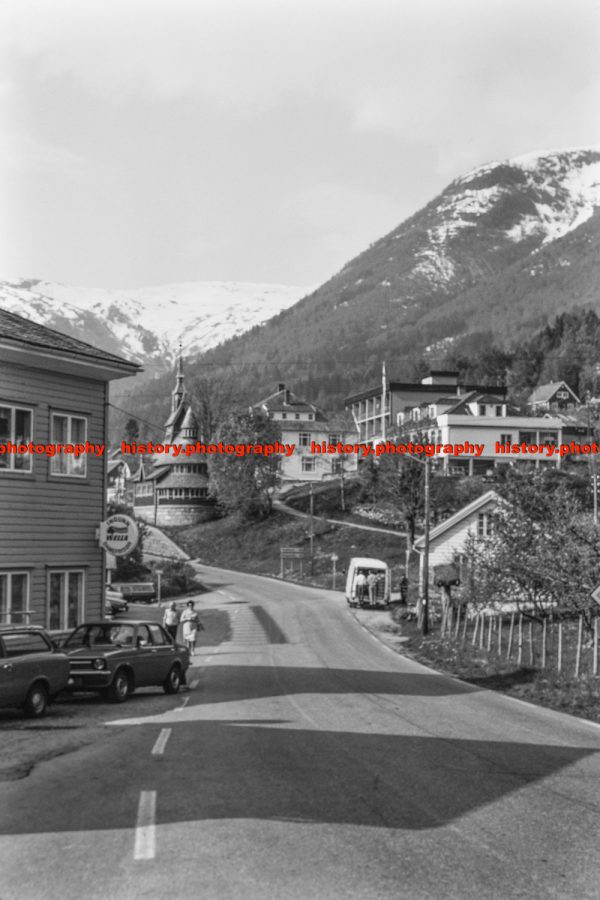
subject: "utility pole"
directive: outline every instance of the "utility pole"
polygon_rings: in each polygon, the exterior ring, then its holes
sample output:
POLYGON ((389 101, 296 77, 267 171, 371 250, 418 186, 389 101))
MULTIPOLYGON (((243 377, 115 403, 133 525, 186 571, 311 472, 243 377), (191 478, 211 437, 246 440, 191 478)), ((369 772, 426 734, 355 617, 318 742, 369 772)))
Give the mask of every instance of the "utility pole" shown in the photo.
POLYGON ((310 486, 310 531, 309 535, 310 541, 310 571, 311 577, 314 573, 314 495, 313 484, 311 481, 310 486))
POLYGON ((429 525, 430 513, 430 470, 429 457, 426 456, 424 461, 425 469, 424 500, 424 546, 422 559, 423 569, 423 574, 421 584, 421 590, 419 616, 419 623, 421 632, 425 637, 428 633, 429 629, 428 599, 429 601, 429 543, 430 529, 429 525))
POLYGON ((341 511, 345 512, 346 508, 345 501, 345 490, 344 473, 345 471, 344 466, 345 462, 343 457, 339 460, 340 466, 340 477, 341 511))

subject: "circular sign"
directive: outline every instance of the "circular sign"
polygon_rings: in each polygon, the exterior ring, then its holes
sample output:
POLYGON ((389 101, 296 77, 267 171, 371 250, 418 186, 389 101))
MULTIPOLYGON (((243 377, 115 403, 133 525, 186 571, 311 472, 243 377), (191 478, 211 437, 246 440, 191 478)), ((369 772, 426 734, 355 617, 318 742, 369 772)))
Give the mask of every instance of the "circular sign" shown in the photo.
POLYGON ((139 533, 137 523, 130 517, 123 514, 114 514, 101 524, 100 535, 100 545, 107 551, 117 556, 124 556, 129 554, 137 546, 139 538, 139 533))

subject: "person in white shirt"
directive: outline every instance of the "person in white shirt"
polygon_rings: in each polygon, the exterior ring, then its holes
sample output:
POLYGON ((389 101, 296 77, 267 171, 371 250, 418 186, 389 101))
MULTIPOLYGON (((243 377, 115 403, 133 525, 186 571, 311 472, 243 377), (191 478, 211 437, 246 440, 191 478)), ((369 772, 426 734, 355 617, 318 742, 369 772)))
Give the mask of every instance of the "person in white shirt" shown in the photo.
POLYGON ((179 615, 175 602, 171 602, 170 606, 165 611, 163 618, 163 624, 165 628, 171 636, 174 642, 176 641, 179 622, 179 615))
POLYGON ((356 597, 360 605, 364 602, 367 584, 367 579, 363 571, 359 571, 356 577, 355 583, 356 589, 356 597))

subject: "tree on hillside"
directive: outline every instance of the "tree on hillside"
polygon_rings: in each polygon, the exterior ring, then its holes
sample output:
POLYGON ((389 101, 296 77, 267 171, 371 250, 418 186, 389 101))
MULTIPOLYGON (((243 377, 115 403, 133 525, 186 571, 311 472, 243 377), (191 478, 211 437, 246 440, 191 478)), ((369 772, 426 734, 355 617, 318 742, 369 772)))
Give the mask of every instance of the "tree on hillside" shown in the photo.
MULTIPOLYGON (((270 514, 272 502, 271 494, 277 480, 278 458, 274 455, 252 452, 239 455, 220 453, 209 456, 209 475, 212 492, 222 509, 229 514, 236 514, 247 520, 264 518, 270 514)), ((272 444, 281 439, 280 427, 264 416, 250 412, 231 414, 219 430, 216 439, 226 445, 261 445, 272 444)))
POLYGON ((417 522, 422 516, 424 505, 424 464, 407 456, 385 455, 380 458, 378 466, 377 488, 379 497, 393 504, 400 513, 405 524, 411 547, 415 538, 417 522))
POLYGON ((203 374, 188 376, 188 392, 192 407, 200 426, 200 432, 204 441, 213 441, 222 425, 230 414, 240 402, 239 377, 224 378, 219 375, 203 374))

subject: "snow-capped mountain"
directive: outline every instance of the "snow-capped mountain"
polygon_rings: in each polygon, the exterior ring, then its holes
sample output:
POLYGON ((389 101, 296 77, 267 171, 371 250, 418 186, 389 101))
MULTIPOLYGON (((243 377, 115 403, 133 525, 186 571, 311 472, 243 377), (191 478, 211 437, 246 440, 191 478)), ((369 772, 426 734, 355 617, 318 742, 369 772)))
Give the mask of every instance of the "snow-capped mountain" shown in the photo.
MULTIPOLYGON (((545 325, 554 315, 584 304, 600 310, 600 147, 581 149, 539 152, 481 166, 452 181, 436 198, 348 263, 314 293, 276 319, 229 344, 209 351, 210 362, 250 362, 268 355, 296 389, 310 391, 313 399, 325 406, 341 405, 344 396, 378 380, 383 358, 394 377, 411 379, 425 357, 429 366, 442 362, 449 348, 473 332, 492 331, 496 342, 519 339, 545 325)), ((259 395, 267 386, 259 369, 254 384, 248 383, 248 391, 259 395)))
POLYGON ((310 289, 283 285, 228 282, 197 282, 165 285, 134 290, 113 290, 82 288, 31 279, 16 279, 0 282, 0 307, 106 349, 159 368, 170 366, 180 343, 186 356, 197 354, 266 321, 304 296, 310 289))

